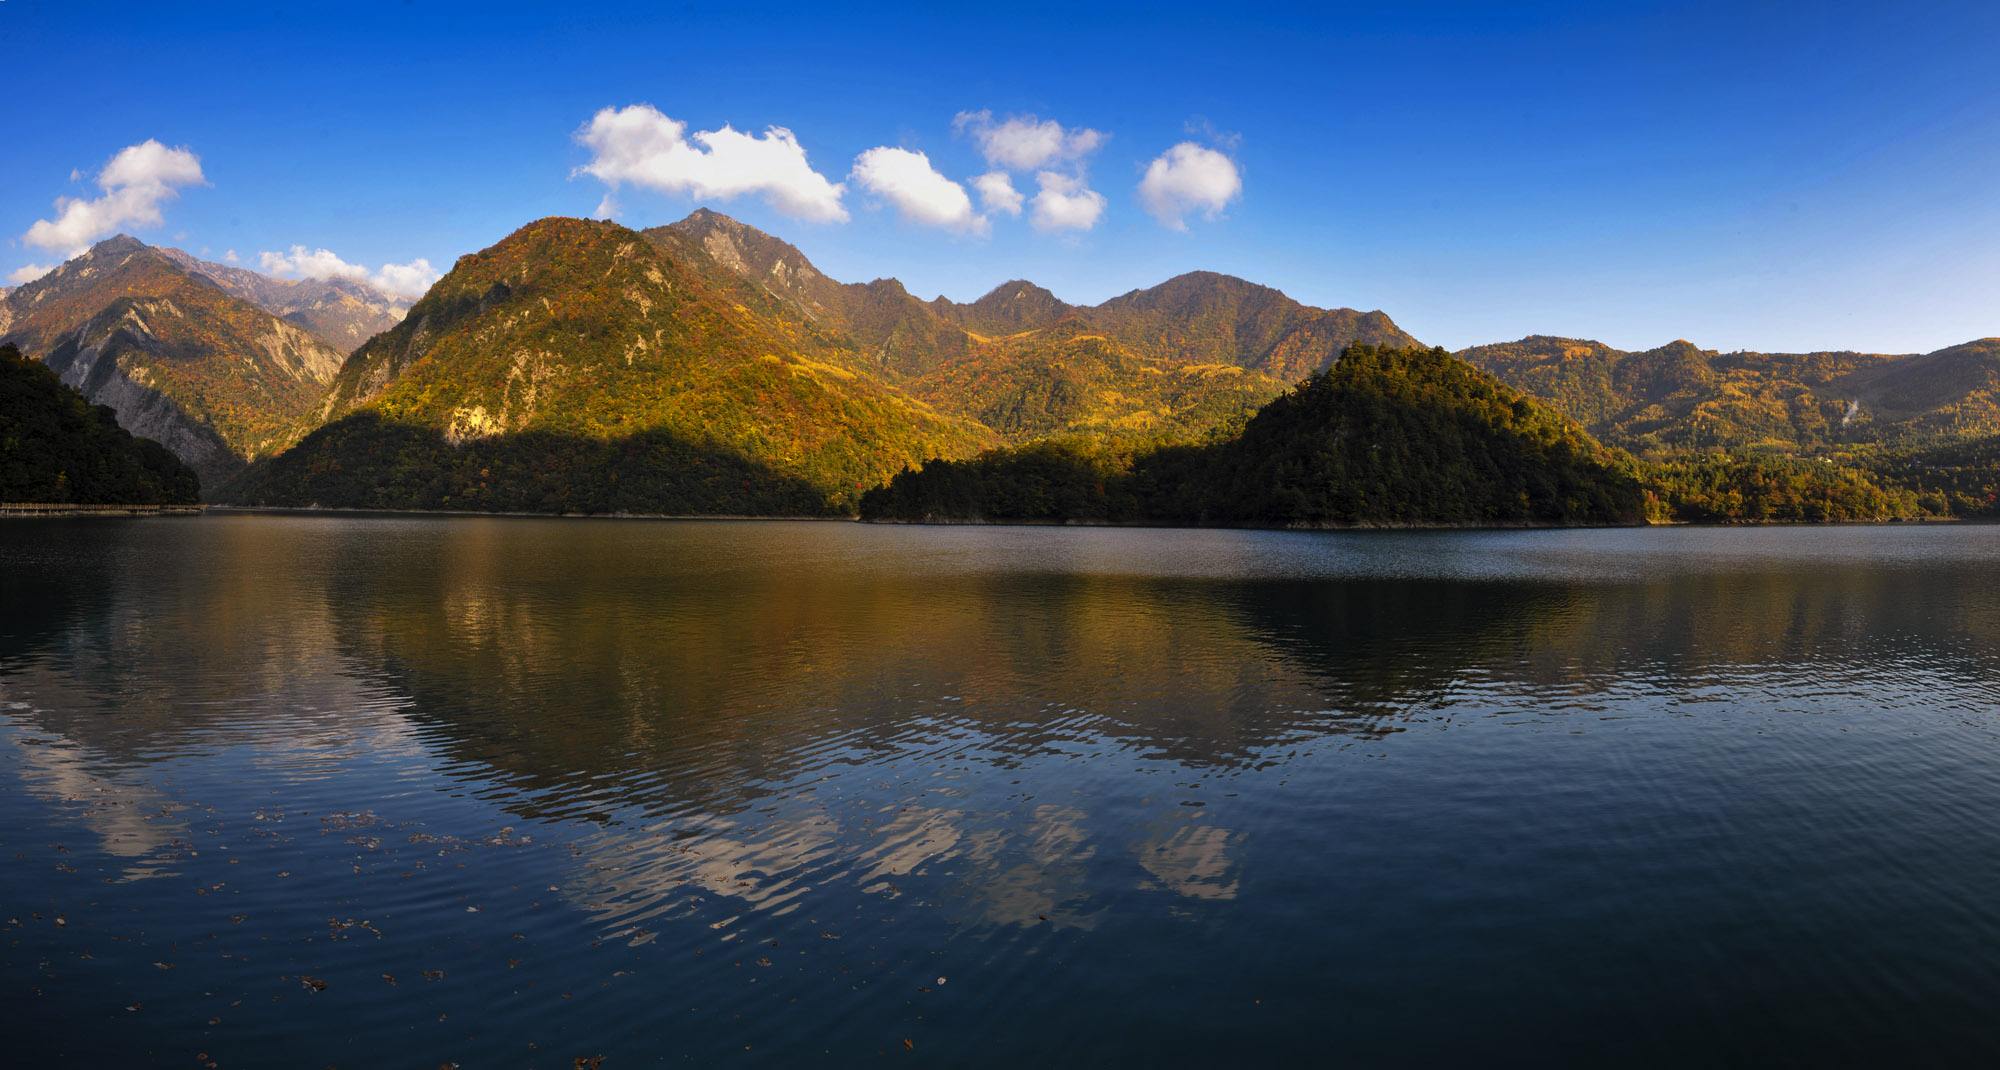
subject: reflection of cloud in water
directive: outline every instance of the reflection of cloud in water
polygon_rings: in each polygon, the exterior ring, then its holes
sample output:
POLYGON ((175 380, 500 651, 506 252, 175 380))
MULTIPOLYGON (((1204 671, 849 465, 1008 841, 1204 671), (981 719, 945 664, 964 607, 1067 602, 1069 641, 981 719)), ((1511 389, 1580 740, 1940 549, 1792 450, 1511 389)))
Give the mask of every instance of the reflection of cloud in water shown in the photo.
MULTIPOLYGON (((758 828, 725 821, 698 830, 671 822, 644 826, 612 824, 576 848, 584 863, 568 893, 573 902, 621 936, 650 940, 649 922, 689 916, 706 899, 726 900, 714 929, 729 930, 746 912, 785 916, 821 897, 868 896, 894 899, 911 890, 911 881, 946 881, 951 893, 924 898, 963 905, 969 918, 992 924, 1092 928, 1096 920, 1089 901, 1099 882, 1092 865, 1117 866, 1122 858, 1101 860, 1082 809, 1043 804, 1026 814, 920 807, 903 808, 885 823, 838 823, 824 813, 778 818, 758 828)), ((1228 852, 1235 834, 1211 826, 1182 829, 1161 844, 1142 846, 1139 861, 1159 879, 1154 889, 1201 901, 1233 898, 1237 889, 1228 852)))
POLYGON ((677 834, 669 822, 642 828, 612 826, 576 848, 585 861, 582 875, 587 887, 571 890, 582 908, 604 922, 632 932, 643 923, 692 905, 692 897, 704 894, 735 898, 751 910, 783 915, 796 908, 818 872, 842 859, 831 820, 820 817, 810 820, 779 820, 761 829, 740 829, 733 821, 718 822, 704 835, 677 834))
POLYGON ((950 857, 961 840, 961 834, 955 823, 956 811, 924 807, 908 807, 879 830, 877 842, 856 857, 856 865, 869 867, 859 875, 865 893, 894 892, 893 878, 905 877, 917 871, 925 862, 950 857))
MULTIPOLYGON (((120 879, 133 880, 172 875, 169 856, 176 841, 187 841, 188 824, 176 815, 183 807, 149 786, 129 782, 127 778, 103 775, 91 769, 92 759, 71 741, 16 730, 4 733, 18 751, 16 767, 26 792, 52 806, 69 810, 78 822, 98 839, 100 848, 109 855, 127 862, 120 879)), ((26 703, 7 703, 4 708, 11 714, 32 709, 26 703)))
POLYGON ((1227 900, 1236 898, 1238 885, 1228 853, 1234 835, 1230 830, 1208 825, 1188 825, 1157 844, 1143 845, 1139 848, 1139 863, 1165 887, 1185 897, 1208 900, 1227 900))
POLYGON ((984 919, 1002 925, 1027 925, 1045 918, 1061 927, 1092 928, 1095 919, 1081 909, 1081 901, 1087 897, 1087 865, 1097 854, 1083 826, 1085 813, 1072 807, 1039 805, 1019 835, 1011 837, 1002 830, 992 830, 989 840, 982 844, 984 872, 970 883, 972 897, 984 919))

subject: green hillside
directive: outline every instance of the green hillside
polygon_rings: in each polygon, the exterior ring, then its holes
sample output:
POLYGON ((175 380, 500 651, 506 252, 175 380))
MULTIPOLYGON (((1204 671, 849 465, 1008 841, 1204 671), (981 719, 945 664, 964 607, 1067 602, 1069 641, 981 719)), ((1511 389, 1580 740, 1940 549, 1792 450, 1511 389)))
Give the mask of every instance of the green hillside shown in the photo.
POLYGON ((25 357, 13 345, 0 345, 0 502, 103 504, 188 504, 198 500, 199 482, 196 474, 159 443, 133 436, 121 428, 110 408, 90 404, 80 393, 62 384, 51 368, 25 357))
POLYGON ((1202 364, 1148 357, 1095 333, 1073 316, 1048 327, 982 343, 963 358, 946 363, 912 383, 909 389, 941 410, 960 413, 983 422, 1008 441, 1017 443, 1056 434, 1092 434, 1122 439, 1188 441, 1239 427, 1250 412, 1284 391, 1286 383, 1230 363, 1202 364))
POLYGON ((1646 454, 1713 448, 1801 453, 1830 453, 1924 444, 1946 439, 2000 433, 2000 339, 1987 339, 1925 354, 1895 356, 1834 351, 1792 354, 1709 351, 1682 340, 1644 352, 1625 352, 1588 340, 1535 336, 1515 342, 1473 347, 1458 355, 1520 389, 1546 399, 1608 443, 1646 454))
POLYGON ((1574 423, 1442 351, 1354 346, 1332 365, 1260 409, 1239 435, 1208 444, 1165 447, 1128 456, 1084 443, 1047 443, 989 453, 971 461, 940 461, 900 475, 862 501, 864 518, 909 520, 972 519, 1096 520, 1285 526, 1637 523, 1645 519, 1645 494, 1629 460, 1601 447, 1574 423))
POLYGON ((482 253, 463 258, 398 325, 353 353, 334 382, 323 425, 281 458, 259 466, 222 492, 228 500, 257 504, 586 511, 818 513, 851 509, 860 493, 906 463, 927 457, 967 455, 995 440, 982 426, 946 416, 869 375, 854 357, 789 330, 660 245, 615 223, 549 218, 529 225, 482 253))

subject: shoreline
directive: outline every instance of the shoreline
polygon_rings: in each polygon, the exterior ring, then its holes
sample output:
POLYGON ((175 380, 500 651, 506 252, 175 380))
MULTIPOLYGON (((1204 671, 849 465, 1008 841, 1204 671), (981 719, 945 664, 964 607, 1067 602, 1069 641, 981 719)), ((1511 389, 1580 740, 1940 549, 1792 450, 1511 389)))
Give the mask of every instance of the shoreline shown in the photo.
POLYGON ((0 519, 106 517, 199 516, 206 510, 202 504, 93 504, 71 503, 12 503, 0 502, 0 519))
POLYGON ((251 506, 210 503, 202 507, 205 513, 255 515, 303 515, 417 517, 427 516, 599 520, 716 520, 739 521, 832 522, 860 522, 857 517, 840 515, 832 516, 795 515, 637 513, 633 512, 599 513, 561 513, 517 511, 369 508, 311 506, 297 507, 275 506, 251 506))
POLYGON ((1815 521, 1780 520, 1703 523, 1694 522, 1574 524, 1467 522, 1389 522, 1346 524, 1178 524, 1150 521, 989 519, 868 519, 854 516, 634 513, 553 513, 516 511, 440 510, 332 507, 249 506, 210 504, 200 507, 176 507, 203 514, 380 517, 474 517, 527 519, 843 523, 885 526, 934 527, 1016 527, 1329 532, 1626 530, 1675 528, 1878 527, 2000 523, 2000 518, 1937 517, 1815 521))

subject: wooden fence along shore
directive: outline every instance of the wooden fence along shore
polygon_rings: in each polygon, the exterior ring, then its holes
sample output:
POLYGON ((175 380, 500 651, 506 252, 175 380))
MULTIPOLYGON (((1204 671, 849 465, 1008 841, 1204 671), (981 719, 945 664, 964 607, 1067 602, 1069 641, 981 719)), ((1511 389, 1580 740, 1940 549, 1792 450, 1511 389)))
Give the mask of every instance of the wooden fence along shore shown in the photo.
POLYGON ((20 503, 0 502, 0 518, 21 517, 105 516, 110 517, 181 515, 199 515, 203 510, 201 505, 120 504, 34 503, 20 503))

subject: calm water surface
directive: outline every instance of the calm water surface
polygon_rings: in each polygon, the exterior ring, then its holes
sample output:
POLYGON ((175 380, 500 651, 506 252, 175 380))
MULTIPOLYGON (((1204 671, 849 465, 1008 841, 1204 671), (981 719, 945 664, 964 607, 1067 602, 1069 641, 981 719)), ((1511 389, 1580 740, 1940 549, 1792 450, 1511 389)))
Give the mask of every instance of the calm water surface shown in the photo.
POLYGON ((1992 1062, 2000 1044, 2000 527, 1385 534, 873 527, 863 525, 231 516, 0 524, 0 990, 12 1065, 557 1066, 600 1053, 612 1069, 661 1063, 1230 1064, 1264 1056, 1347 1064, 1992 1062))

